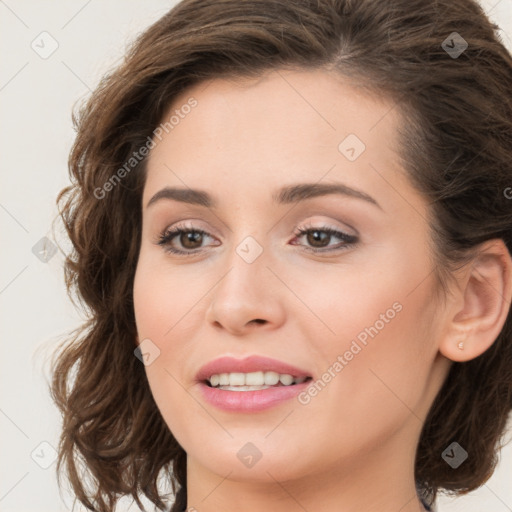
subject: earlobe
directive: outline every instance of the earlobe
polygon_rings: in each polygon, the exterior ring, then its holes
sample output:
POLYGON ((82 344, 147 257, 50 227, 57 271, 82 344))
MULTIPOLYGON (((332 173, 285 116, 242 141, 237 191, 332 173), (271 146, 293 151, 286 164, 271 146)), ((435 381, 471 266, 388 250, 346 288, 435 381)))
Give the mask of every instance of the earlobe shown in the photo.
POLYGON ((494 342, 502 330, 510 310, 512 290, 512 259, 503 240, 495 239, 483 243, 472 262, 467 265, 467 270, 460 279, 461 284, 456 307, 451 315, 450 323, 440 344, 439 349, 444 356, 453 361, 462 362, 471 360, 483 354, 494 342))

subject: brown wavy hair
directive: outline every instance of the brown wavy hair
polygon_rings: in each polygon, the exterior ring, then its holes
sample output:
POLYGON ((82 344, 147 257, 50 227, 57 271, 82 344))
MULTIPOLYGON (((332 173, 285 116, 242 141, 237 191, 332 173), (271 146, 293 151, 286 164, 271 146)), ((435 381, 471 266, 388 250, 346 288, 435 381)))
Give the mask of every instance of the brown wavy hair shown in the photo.
MULTIPOLYGON (((498 26, 490 22, 476 0, 183 0, 133 41, 122 63, 103 80, 73 118, 77 134, 69 159, 71 184, 60 192, 56 203, 73 247, 64 264, 67 292, 86 312, 88 320, 70 335, 54 355, 51 393, 64 418, 57 467, 60 482, 65 469, 77 499, 91 511, 112 512, 121 496, 131 496, 142 510, 143 495, 163 511, 170 489, 176 497, 172 512, 186 509, 186 455, 169 430, 152 397, 143 365, 134 355, 136 335, 132 290, 141 237, 141 202, 147 158, 143 158, 107 191, 105 186, 136 151, 148 143, 176 95, 189 86, 213 78, 256 77, 271 69, 334 69, 365 90, 395 100, 404 120, 400 155, 411 181, 429 202, 429 222, 437 260, 436 275, 442 285, 456 266, 468 260, 483 241, 502 238, 512 253, 512 204, 505 191, 512 183, 512 58, 500 39, 498 26), (469 45, 457 59, 451 57, 440 45, 456 30, 469 45)), ((482 355, 466 363, 454 363, 429 412, 417 449, 414 475, 422 497, 431 505, 440 490, 458 495, 476 489, 489 478, 495 467, 512 401, 512 323, 510 310, 503 330, 490 348, 482 355), (455 471, 440 456, 453 440, 469 450, 471 456, 455 471)))

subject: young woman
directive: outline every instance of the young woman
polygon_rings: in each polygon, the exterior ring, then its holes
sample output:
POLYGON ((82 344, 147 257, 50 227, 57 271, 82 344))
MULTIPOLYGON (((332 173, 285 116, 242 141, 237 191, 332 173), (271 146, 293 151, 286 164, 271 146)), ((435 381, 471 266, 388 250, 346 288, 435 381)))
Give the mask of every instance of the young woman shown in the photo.
POLYGON ((93 511, 113 511, 120 496, 145 497, 164 511, 172 487, 171 511, 279 511, 408 512, 432 509, 438 490, 461 494, 480 487, 492 474, 511 406, 512 386, 512 257, 512 59, 478 4, 471 0, 256 0, 252 2, 183 0, 139 37, 118 69, 106 77, 81 110, 77 122, 78 134, 70 158, 71 185, 58 196, 62 216, 74 249, 66 261, 67 285, 87 308, 90 319, 57 354, 52 393, 64 416, 58 468, 68 476, 78 500, 93 511))

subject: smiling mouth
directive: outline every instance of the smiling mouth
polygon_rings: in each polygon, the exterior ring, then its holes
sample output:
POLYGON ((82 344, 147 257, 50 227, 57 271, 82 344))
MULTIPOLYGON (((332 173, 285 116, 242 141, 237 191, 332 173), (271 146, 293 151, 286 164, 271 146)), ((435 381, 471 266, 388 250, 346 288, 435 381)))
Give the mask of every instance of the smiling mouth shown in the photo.
POLYGON ((309 381, 313 378, 309 376, 296 377, 290 374, 282 374, 272 371, 258 371, 256 372, 244 373, 238 372, 214 374, 202 382, 209 387, 226 391, 254 391, 280 387, 289 387, 309 381))

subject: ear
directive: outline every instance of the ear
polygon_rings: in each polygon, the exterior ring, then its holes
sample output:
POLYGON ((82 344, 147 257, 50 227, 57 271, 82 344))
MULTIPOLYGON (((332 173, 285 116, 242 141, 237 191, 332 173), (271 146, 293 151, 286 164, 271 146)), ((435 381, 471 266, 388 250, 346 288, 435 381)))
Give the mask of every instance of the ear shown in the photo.
POLYGON ((440 342, 439 351, 448 359, 461 362, 473 359, 485 352, 494 342, 503 328, 510 309, 512 290, 512 259, 503 240, 499 239, 493 239, 482 244, 476 256, 458 278, 459 286, 455 293, 455 300, 450 311, 449 324, 440 342))

